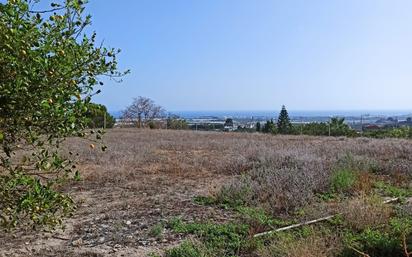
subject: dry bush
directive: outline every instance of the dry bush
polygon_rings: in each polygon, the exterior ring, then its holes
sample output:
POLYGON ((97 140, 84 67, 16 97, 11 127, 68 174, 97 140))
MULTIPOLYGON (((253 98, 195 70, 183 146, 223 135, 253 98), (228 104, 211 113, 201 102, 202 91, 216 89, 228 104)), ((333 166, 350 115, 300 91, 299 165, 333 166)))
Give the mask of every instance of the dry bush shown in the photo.
POLYGON ((400 211, 401 211, 406 215, 412 216, 412 201, 410 200, 406 201, 403 205, 401 205, 400 211))
POLYGON ((223 187, 221 197, 225 201, 229 203, 239 201, 251 206, 260 206, 272 213, 283 212, 287 212, 303 206, 310 202, 313 199, 315 191, 327 183, 324 174, 328 172, 323 170, 321 166, 317 166, 315 163, 311 164, 317 167, 310 168, 310 163, 306 167, 296 164, 285 165, 284 162, 279 162, 281 167, 259 167, 253 169, 243 176, 241 180, 236 179, 227 185, 223 187))
POLYGON ((342 248, 340 240, 332 236, 324 236, 316 234, 312 234, 307 237, 296 238, 294 237, 284 237, 274 241, 269 246, 265 247, 259 251, 259 257, 330 257, 335 256, 339 253, 342 248))
POLYGON ((372 191, 374 183, 376 180, 374 176, 370 173, 366 172, 358 172, 357 175, 356 181, 354 185, 354 191, 360 193, 364 194, 368 194, 372 191))
POLYGON ((379 226, 383 224, 387 224, 389 220, 392 215, 393 211, 390 205, 384 204, 379 197, 357 197, 359 198, 350 199, 345 202, 341 204, 340 210, 344 219, 348 226, 355 230, 360 231, 369 228, 373 228, 379 226))
POLYGON ((121 170, 140 169, 145 165, 156 163, 162 164, 174 161, 181 163, 196 169, 228 174, 239 174, 254 166, 263 164, 269 167, 279 161, 289 159, 300 163, 313 162, 321 163, 326 169, 341 164, 353 169, 365 171, 372 169, 377 172, 385 174, 391 174, 395 172, 403 174, 412 174, 412 145, 411 141, 395 139, 364 139, 360 138, 339 140, 335 138, 300 136, 276 136, 257 134, 179 131, 132 129, 111 129, 103 138, 108 147, 108 151, 104 153, 88 148, 89 143, 74 139, 70 140, 65 146, 70 150, 79 153, 78 162, 121 170))
POLYGON ((123 186, 141 180, 144 174, 172 175, 176 177, 192 179, 208 176, 222 176, 231 177, 235 174, 234 180, 224 187, 225 192, 238 197, 244 197, 245 202, 262 205, 273 212, 291 210, 305 205, 313 199, 315 193, 329 191, 331 171, 337 167, 362 172, 355 189, 364 192, 370 191, 373 180, 370 172, 388 175, 394 179, 412 175, 412 141, 396 139, 365 139, 361 138, 343 139, 324 137, 296 136, 276 136, 260 134, 229 133, 128 129, 111 129, 103 138, 108 147, 107 153, 90 149, 87 143, 72 139, 67 145, 68 150, 79 153, 78 159, 87 183, 99 186, 106 184, 123 186))

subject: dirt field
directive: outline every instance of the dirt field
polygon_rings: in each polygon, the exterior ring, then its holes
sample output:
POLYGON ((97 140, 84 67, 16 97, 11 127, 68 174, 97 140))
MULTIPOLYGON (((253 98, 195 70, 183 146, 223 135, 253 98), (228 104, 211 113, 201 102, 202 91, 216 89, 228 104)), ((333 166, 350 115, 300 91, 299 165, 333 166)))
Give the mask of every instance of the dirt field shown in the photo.
POLYGON ((153 229, 158 224, 178 216, 185 221, 211 221, 215 223, 224 223, 235 219, 236 213, 229 209, 197 204, 193 201, 194 197, 201 195, 215 195, 223 185, 227 185, 242 173, 251 169, 260 163, 269 162, 275 163, 281 160, 292 158, 297 163, 303 163, 308 171, 300 181, 295 181, 299 190, 283 188, 286 201, 290 202, 287 197, 300 198, 293 206, 269 206, 275 215, 283 215, 296 206, 301 207, 313 202, 314 196, 302 197, 299 193, 320 191, 325 187, 334 164, 345 158, 349 153, 358 162, 371 162, 379 167, 379 176, 402 180, 406 176, 412 175, 412 142, 401 140, 378 140, 358 138, 354 139, 295 136, 276 136, 256 134, 119 129, 112 129, 105 135, 104 140, 108 147, 107 153, 90 149, 87 142, 72 139, 67 144, 67 149, 79 153, 78 162, 83 178, 81 182, 70 184, 65 189, 78 203, 78 208, 74 216, 65 221, 66 228, 55 233, 22 231, 12 234, 0 234, 0 256, 145 256, 154 252, 161 253, 165 250, 180 243, 184 236, 173 232, 167 228, 162 232, 162 237, 157 237, 153 229), (302 181, 306 181, 310 186, 305 187, 302 181))

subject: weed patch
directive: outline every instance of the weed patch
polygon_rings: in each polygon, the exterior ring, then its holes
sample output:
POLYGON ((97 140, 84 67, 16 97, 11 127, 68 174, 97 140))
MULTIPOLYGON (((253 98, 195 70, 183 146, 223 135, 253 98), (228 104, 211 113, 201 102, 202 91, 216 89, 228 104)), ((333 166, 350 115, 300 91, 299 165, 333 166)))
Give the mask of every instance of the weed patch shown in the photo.
POLYGON ((195 196, 193 200, 196 204, 207 206, 213 205, 217 203, 217 199, 211 196, 195 196))
POLYGON ((341 209, 342 215, 345 220, 346 225, 352 229, 356 231, 360 231, 371 228, 375 228, 383 225, 388 223, 393 212, 390 206, 382 203, 382 199, 378 197, 361 197, 357 198, 348 200, 342 204, 341 209))
MULTIPOLYGON (((212 253, 212 256, 237 256, 241 252, 247 249, 248 242, 246 240, 249 233, 249 226, 245 225, 229 223, 227 224, 199 223, 185 223, 178 219, 174 219, 169 224, 172 230, 176 233, 195 235, 197 238, 207 250, 206 252, 212 253)), ((193 246, 186 245, 183 247, 188 247, 192 251, 196 251, 193 246)), ((181 255, 184 256, 192 256, 190 255, 181 255)))
POLYGON ((164 230, 164 225, 162 223, 158 223, 156 224, 150 228, 149 232, 149 236, 153 237, 158 238, 158 239, 162 237, 164 230))
POLYGON ((401 245, 401 241, 400 237, 395 236, 390 234, 390 233, 372 229, 368 229, 358 234, 354 234, 351 232, 346 233, 345 237, 345 241, 348 246, 343 252, 342 256, 347 257, 353 257, 360 255, 354 251, 353 248, 358 250, 371 256, 388 257, 405 257, 401 245))
POLYGON ((355 173, 351 170, 344 169, 342 170, 338 170, 333 173, 331 179, 331 187, 333 192, 340 193, 348 193, 352 189, 355 184, 357 178, 355 173))
POLYGON ((383 194, 386 196, 403 198, 412 196, 412 190, 398 187, 388 184, 382 181, 377 181, 374 186, 383 194))
POLYGON ((327 233, 315 232, 315 230, 309 227, 307 227, 296 232, 286 232, 278 233, 269 245, 260 249, 259 252, 259 256, 262 257, 284 256, 291 257, 329 257, 336 256, 336 253, 340 251, 341 245, 338 239, 327 233))
POLYGON ((178 246, 166 251, 165 257, 213 257, 213 256, 209 254, 207 250, 202 244, 189 241, 185 241, 178 246))

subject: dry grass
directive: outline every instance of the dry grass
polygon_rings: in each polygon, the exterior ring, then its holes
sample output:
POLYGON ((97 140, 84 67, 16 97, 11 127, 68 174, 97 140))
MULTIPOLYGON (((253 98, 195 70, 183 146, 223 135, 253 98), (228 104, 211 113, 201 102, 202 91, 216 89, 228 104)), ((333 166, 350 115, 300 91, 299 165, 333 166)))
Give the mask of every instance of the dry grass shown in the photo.
POLYGON ((270 245, 262 249, 259 253, 259 257, 271 257, 275 256, 290 257, 328 257, 337 256, 337 253, 342 249, 342 245, 340 244, 339 239, 329 236, 324 236, 314 233, 306 237, 297 238, 285 237, 275 241, 270 245))
POLYGON ((354 190, 355 192, 359 192, 363 194, 368 194, 372 192, 373 186, 376 179, 371 173, 367 172, 361 172, 357 173, 357 179, 354 186, 354 190))
MULTIPOLYGON (((69 185, 64 189, 73 195, 80 205, 75 217, 66 222, 68 229, 61 234, 69 241, 59 241, 51 247, 50 241, 36 234, 20 235, 15 239, 0 233, 0 257, 3 252, 12 253, 17 249, 25 249, 28 241, 31 248, 37 243, 42 246, 60 249, 65 249, 69 252, 78 251, 70 244, 75 240, 82 239, 83 245, 78 247, 80 252, 87 252, 91 247, 103 256, 111 256, 102 249, 118 244, 133 249, 157 250, 166 248, 181 240, 166 230, 163 236, 165 242, 148 239, 152 226, 171 217, 180 216, 185 220, 209 220, 221 222, 233 219, 232 212, 213 207, 200 206, 193 203, 193 196, 219 192, 223 185, 232 198, 241 199, 252 205, 261 205, 272 213, 287 212, 306 205, 314 201, 316 193, 328 191, 330 182, 330 176, 334 168, 343 167, 375 176, 381 176, 398 183, 412 175, 412 141, 389 139, 382 140, 357 138, 352 139, 302 136, 276 136, 259 134, 123 129, 112 129, 103 138, 108 147, 106 152, 90 149, 89 144, 77 139, 71 139, 66 144, 66 149, 79 154, 77 158, 78 165, 82 172, 83 181, 69 185), (97 243, 103 234, 106 239, 101 243, 97 243), (131 225, 124 225, 130 220, 131 225)), ((372 178, 364 176, 355 190, 366 191, 370 190, 372 178)), ((322 242, 311 239, 314 248, 322 248, 322 242)), ((289 256, 309 256, 310 250, 305 250, 308 255, 304 252, 289 256)))
POLYGON ((115 129, 105 135, 104 140, 110 149, 105 153, 89 149, 88 144, 78 140, 70 140, 69 149, 79 153, 79 161, 84 164, 102 167, 106 169, 115 168, 117 176, 132 176, 136 170, 143 170, 147 172, 163 172, 178 173, 207 171, 222 174, 238 174, 257 164, 264 164, 268 166, 288 166, 292 163, 309 165, 307 169, 318 169, 327 170, 336 163, 343 162, 343 165, 352 165, 357 168, 373 169, 382 174, 395 174, 399 176, 412 174, 412 145, 411 141, 392 139, 377 140, 360 138, 348 139, 321 137, 297 136, 276 136, 257 134, 225 133, 178 131, 115 129))
POLYGON ((345 220, 349 227, 356 231, 361 231, 368 228, 375 228, 383 224, 387 224, 389 220, 393 213, 391 206, 383 203, 381 199, 376 197, 361 197, 357 198, 351 199, 341 204, 341 212, 345 220))

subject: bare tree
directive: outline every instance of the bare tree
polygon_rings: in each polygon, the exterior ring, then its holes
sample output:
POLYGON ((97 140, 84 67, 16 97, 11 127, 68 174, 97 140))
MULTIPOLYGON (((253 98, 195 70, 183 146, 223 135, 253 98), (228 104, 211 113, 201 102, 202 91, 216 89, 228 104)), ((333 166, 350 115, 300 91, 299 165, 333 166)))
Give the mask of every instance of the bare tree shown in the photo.
POLYGON ((165 112, 164 108, 156 104, 152 99, 145 97, 140 96, 133 99, 132 104, 125 109, 122 114, 122 118, 130 121, 135 122, 137 127, 143 127, 145 123, 154 119, 164 117, 165 112))

